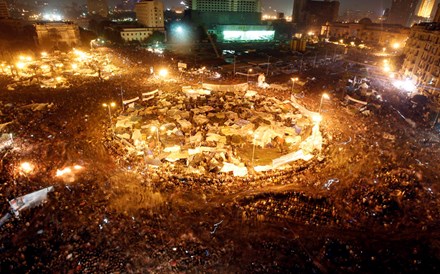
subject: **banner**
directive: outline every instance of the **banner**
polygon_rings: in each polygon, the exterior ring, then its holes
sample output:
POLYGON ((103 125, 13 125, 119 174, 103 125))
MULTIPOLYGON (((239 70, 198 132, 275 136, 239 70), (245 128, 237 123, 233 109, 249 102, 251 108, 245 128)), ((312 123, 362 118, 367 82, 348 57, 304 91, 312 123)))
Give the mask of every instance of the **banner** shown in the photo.
POLYGON ((140 99, 138 98, 140 97, 135 97, 135 98, 127 100, 124 100, 123 103, 124 105, 132 103, 140 99))

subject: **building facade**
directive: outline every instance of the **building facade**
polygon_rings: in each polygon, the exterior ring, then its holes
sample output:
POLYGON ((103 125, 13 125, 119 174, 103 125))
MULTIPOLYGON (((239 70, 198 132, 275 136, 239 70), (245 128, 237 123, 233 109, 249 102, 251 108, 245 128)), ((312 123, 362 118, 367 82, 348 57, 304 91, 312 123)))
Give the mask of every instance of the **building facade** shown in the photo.
POLYGON ((136 15, 139 23, 146 27, 157 30, 164 30, 164 8, 162 2, 158 0, 144 0, 135 4, 135 9, 136 15))
POLYGON ((87 3, 88 11, 89 15, 98 15, 102 17, 107 17, 108 15, 108 5, 107 0, 88 0, 87 3))
POLYGON ((205 11, 223 11, 244 12, 261 12, 261 4, 260 0, 192 0, 191 7, 192 10, 205 11))
POLYGON ((401 72, 404 77, 412 79, 417 85, 422 93, 429 96, 439 102, 440 102, 440 22, 432 22, 428 23, 423 23, 412 26, 408 41, 404 49, 405 58, 401 72))
POLYGON ((437 8, 436 12, 433 18, 433 22, 440 22, 440 2, 437 7, 437 8))
POLYGON ((321 34, 331 39, 336 40, 345 39, 343 40, 352 39, 358 39, 368 46, 389 47, 396 43, 404 45, 410 33, 410 29, 400 25, 388 24, 379 24, 373 23, 368 19, 363 19, 358 23, 342 23, 338 22, 325 24, 322 28, 321 34))
POLYGON ((386 22, 390 24, 399 24, 403 26, 407 26, 408 27, 412 25, 415 16, 417 5, 418 7, 419 0, 393 0, 392 5, 389 12, 388 17, 386 22))
POLYGON ((309 0, 294 0, 293 4, 292 21, 293 23, 297 25, 301 25, 305 24, 305 21, 306 7, 309 0))
POLYGON ((70 22, 43 22, 34 24, 35 29, 37 37, 37 43, 40 48, 48 50, 51 50, 55 48, 62 49, 75 47, 81 45, 80 35, 79 31, 79 27, 75 24, 70 22))
POLYGON ((430 18, 436 1, 434 0, 422 0, 416 14, 418 17, 425 18, 430 18))
POLYGON ((8 8, 8 5, 6 1, 4 0, 0 0, 0 18, 9 18, 10 16, 8 8))
POLYGON ((190 4, 191 9, 186 11, 184 19, 188 19, 194 25, 199 26, 206 30, 209 34, 214 34, 218 42, 268 42, 273 40, 275 36, 275 32, 272 26, 262 23, 261 0, 192 0, 190 4))
POLYGON ((329 22, 334 22, 338 19, 339 13, 340 1, 322 1, 300 0, 294 0, 293 10, 292 17, 292 21, 297 29, 297 31, 316 32, 320 32, 321 26, 329 22))
POLYGON ((153 32, 153 30, 148 28, 123 28, 120 32, 121 38, 125 41, 123 42, 139 41, 143 41, 149 37, 153 32))

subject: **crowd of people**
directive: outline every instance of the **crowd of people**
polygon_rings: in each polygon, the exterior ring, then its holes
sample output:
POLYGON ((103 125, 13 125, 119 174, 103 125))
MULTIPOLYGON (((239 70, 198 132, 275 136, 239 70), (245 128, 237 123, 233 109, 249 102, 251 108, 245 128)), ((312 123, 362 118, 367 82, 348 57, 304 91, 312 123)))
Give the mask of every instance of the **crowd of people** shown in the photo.
MULTIPOLYGON (((119 99, 121 86, 126 97, 156 88, 161 83, 149 83, 148 78, 136 73, 136 68, 147 70, 150 55, 135 51, 126 53, 119 49, 119 58, 126 58, 127 76, 98 82, 70 79, 74 86, 64 91, 18 89, 12 93, 2 94, 1 124, 13 121, 6 129, 14 133, 14 145, 1 150, 1 175, 0 194, 5 202, 1 204, 2 215, 9 211, 8 200, 51 185, 55 188, 44 204, 21 212, 19 218, 12 218, 0 228, 0 272, 71 272, 235 272, 365 272, 376 273, 385 269, 390 272, 434 272, 438 267, 435 230, 440 219, 434 166, 437 144, 429 141, 419 143, 417 134, 399 124, 398 129, 390 126, 399 123, 398 118, 389 116, 379 122, 373 117, 352 116, 343 106, 331 112, 345 122, 323 121, 325 129, 325 142, 321 157, 309 162, 297 162, 282 170, 275 170, 239 178, 226 174, 209 173, 199 176, 189 173, 183 165, 165 164, 155 168, 131 162, 116 163, 118 148, 111 153, 102 146, 102 142, 113 143, 103 132, 111 130, 107 111, 101 103, 119 99), (54 177, 54 170, 74 161, 81 161, 85 171, 69 183, 54 177), (36 163, 36 174, 15 173, 16 167, 25 160, 36 163), (53 106, 37 111, 25 107, 33 100, 53 106), (403 138, 410 133, 415 141, 403 138), (422 155, 432 153, 432 160, 422 155)), ((261 92, 288 99, 291 94, 269 89, 261 92)), ((303 100, 315 107, 320 91, 316 97, 309 93, 303 100)), ((177 85, 164 83, 164 90, 174 90, 177 85)), ((5 86, 9 82, 1 80, 0 85, 5 86)))

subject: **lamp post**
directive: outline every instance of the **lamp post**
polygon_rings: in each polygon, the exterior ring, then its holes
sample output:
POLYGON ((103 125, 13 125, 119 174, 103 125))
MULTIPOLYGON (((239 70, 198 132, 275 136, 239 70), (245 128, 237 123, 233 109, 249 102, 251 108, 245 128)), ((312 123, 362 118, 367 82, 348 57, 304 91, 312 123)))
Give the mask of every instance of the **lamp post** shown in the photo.
POLYGON ((252 138, 253 142, 252 157, 252 166, 254 166, 255 150, 256 144, 256 140, 258 136, 259 135, 253 132, 254 131, 249 131, 248 134, 252 135, 253 139, 252 138))
POLYGON ((107 107, 108 109, 110 123, 112 131, 113 136, 114 134, 114 128, 112 123, 112 119, 111 108, 116 106, 117 105, 113 102, 112 102, 108 104, 107 103, 103 103, 102 105, 103 107, 107 107))
POLYGON ((156 126, 152 126, 151 128, 151 132, 154 132, 152 133, 156 132, 157 142, 159 142, 159 131, 157 127, 156 126))
POLYGON ((164 126, 160 126, 156 127, 157 126, 152 126, 151 128, 151 132, 154 132, 152 133, 156 132, 157 143, 157 147, 158 147, 160 140, 160 132, 158 131, 166 129, 165 128, 164 126))
POLYGON ((323 93, 321 97, 319 108, 319 113, 321 113, 322 107, 323 99, 325 99, 329 100, 330 98, 328 94, 324 93, 323 93))
POLYGON ((205 72, 206 67, 202 67, 201 70, 202 71, 201 76, 201 84, 203 85, 204 72, 205 72))
POLYGON ((271 56, 268 55, 268 61, 266 74, 267 78, 269 76, 268 72, 269 73, 270 60, 271 56))
POLYGON ((162 68, 164 69, 160 69, 159 72, 159 76, 163 78, 167 77, 169 72, 167 71, 169 70, 162 68))
POLYGON ((258 136, 257 134, 253 134, 253 145, 252 160, 252 166, 254 166, 255 151, 256 143, 256 139, 258 136))
POLYGON ((234 64, 233 69, 233 76, 235 79, 236 69, 236 57, 234 54, 233 61, 233 66, 234 64))
POLYGON ((291 78, 292 84, 292 94, 294 91, 294 87, 295 81, 298 81, 300 79, 296 77, 295 78, 291 78))
POLYGON ((253 71, 252 68, 250 69, 248 69, 247 74, 247 83, 249 83, 249 73, 253 71))

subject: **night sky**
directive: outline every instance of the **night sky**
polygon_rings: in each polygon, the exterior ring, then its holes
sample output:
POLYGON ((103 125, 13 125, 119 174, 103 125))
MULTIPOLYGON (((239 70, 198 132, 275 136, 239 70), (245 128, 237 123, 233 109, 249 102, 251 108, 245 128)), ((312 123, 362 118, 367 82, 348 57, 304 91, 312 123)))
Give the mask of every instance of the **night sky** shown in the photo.
MULTIPOLYGON (((391 6, 391 0, 340 0, 341 4, 340 13, 347 9, 366 10, 370 10, 378 13, 391 6)), ((291 14, 292 9, 293 5, 293 0, 261 0, 264 8, 271 8, 281 12, 285 12, 287 14, 291 14)), ((86 0, 46 0, 50 3, 54 3, 59 4, 63 2, 66 3, 75 2, 79 4, 82 4, 86 2, 86 0)), ((162 0, 167 8, 180 5, 181 0, 162 0)), ((121 2, 119 0, 108 0, 110 5, 121 2)))

